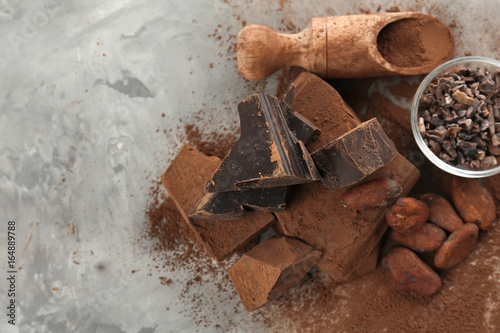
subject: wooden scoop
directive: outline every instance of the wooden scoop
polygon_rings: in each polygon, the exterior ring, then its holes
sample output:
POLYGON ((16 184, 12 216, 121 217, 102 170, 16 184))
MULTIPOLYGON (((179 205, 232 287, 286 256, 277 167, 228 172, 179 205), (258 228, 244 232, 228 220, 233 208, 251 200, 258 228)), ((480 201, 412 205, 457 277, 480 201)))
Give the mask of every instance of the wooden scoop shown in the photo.
POLYGON ((262 25, 250 25, 240 30, 237 41, 237 56, 239 73, 246 78, 252 80, 263 79, 285 66, 296 66, 301 67, 324 78, 355 78, 398 75, 414 75, 427 73, 442 63, 450 59, 454 50, 454 38, 451 29, 437 18, 425 14, 410 12, 374 14, 313 18, 306 29, 296 34, 282 34, 262 25))

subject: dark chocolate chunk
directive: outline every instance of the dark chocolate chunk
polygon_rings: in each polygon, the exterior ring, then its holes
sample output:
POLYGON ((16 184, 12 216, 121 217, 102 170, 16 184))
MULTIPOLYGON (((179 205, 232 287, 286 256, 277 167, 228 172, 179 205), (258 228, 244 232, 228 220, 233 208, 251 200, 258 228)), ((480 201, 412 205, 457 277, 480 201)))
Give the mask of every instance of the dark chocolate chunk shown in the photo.
POLYGON ((286 207, 285 199, 287 187, 278 187, 269 189, 263 188, 242 190, 238 191, 233 191, 210 193, 206 193, 190 216, 193 218, 199 218, 223 220, 229 220, 243 216, 246 211, 244 207, 249 207, 259 211, 274 212, 283 211, 286 207))
POLYGON ((320 130, 313 124, 303 116, 299 113, 292 109, 291 105, 292 105, 295 94, 295 87, 292 83, 280 100, 280 105, 289 128, 298 140, 299 140, 306 144, 312 139, 316 137, 320 134, 320 130))
POLYGON ((205 187, 206 191, 211 193, 215 192, 254 188, 268 188, 285 186, 319 180, 320 176, 313 162, 302 141, 298 140, 289 129, 279 103, 276 98, 266 94, 258 94, 250 97, 241 102, 238 106, 241 125, 241 137, 230 150, 211 179, 207 183, 205 187))
POLYGON ((376 118, 361 124, 351 131, 331 142, 312 154, 312 156, 322 176, 322 182, 329 190, 333 190, 353 184, 364 178, 390 162, 396 156, 397 151, 392 142, 387 136, 376 119, 376 118))

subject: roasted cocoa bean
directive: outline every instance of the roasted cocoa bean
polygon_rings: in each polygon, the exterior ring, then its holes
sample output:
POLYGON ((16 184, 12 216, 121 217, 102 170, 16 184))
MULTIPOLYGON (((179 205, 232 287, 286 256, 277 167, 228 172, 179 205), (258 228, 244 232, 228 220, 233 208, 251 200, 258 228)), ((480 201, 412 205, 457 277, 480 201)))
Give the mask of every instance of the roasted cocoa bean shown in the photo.
POLYGON ((465 259, 474 248, 477 242, 479 230, 476 224, 471 223, 467 223, 452 233, 449 237, 438 250, 434 259, 434 263, 436 267, 445 269, 453 267, 465 259))
POLYGON ((397 247, 390 251, 388 255, 383 260, 382 264, 385 270, 394 282, 406 289, 414 291, 424 296, 431 296, 438 292, 442 285, 440 277, 412 251, 403 247, 397 247))
POLYGON ((387 212, 386 217, 388 224, 395 230, 403 234, 408 234, 417 231, 423 227, 428 219, 430 214, 430 210, 426 203, 417 199, 406 197, 398 199, 389 209, 387 212))
POLYGON ((465 223, 476 223, 481 229, 486 230, 489 228, 496 218, 496 210, 495 203, 491 195, 488 191, 478 180, 458 177, 453 177, 451 183, 451 192, 454 204, 459 214, 465 223))
POLYGON ((429 252, 436 251, 442 245, 445 240, 447 236, 444 230, 437 226, 431 223, 426 223, 421 229, 413 233, 409 234, 402 234, 398 232, 393 229, 390 230, 389 234, 392 239, 401 244, 417 252, 429 252))
POLYGON ((424 201, 428 206, 430 210, 430 214, 429 221, 446 230, 450 232, 454 231, 463 225, 463 221, 458 215, 451 204, 443 197, 437 194, 432 193, 428 193, 421 196, 420 200, 424 201))
POLYGON ((371 181, 355 187, 344 193, 342 197, 342 203, 344 207, 355 210, 364 210, 377 207, 384 208, 395 202, 401 195, 402 191, 402 187, 396 180, 388 178, 371 181))

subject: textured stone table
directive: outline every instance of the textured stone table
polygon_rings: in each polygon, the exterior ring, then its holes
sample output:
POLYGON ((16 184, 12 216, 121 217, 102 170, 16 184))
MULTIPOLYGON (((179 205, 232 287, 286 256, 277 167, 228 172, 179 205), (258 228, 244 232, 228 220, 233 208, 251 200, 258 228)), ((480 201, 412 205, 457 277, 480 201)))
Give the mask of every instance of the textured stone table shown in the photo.
MULTIPOLYGON (((17 222, 17 326, 7 325, 3 313, 0 322, 0 332, 125 332, 130 333, 211 331, 224 332, 266 331, 264 323, 254 316, 247 315, 222 271, 218 276, 225 288, 221 293, 213 282, 197 285, 188 291, 201 302, 200 324, 186 314, 191 307, 189 297, 179 298, 187 281, 193 278, 191 270, 154 269, 157 264, 146 250, 151 240, 136 241, 144 233, 145 223, 144 211, 148 204, 151 180, 158 179, 184 141, 185 124, 198 124, 205 133, 224 127, 231 131, 238 127, 236 104, 257 90, 274 95, 279 73, 260 83, 248 82, 237 74, 234 38, 243 24, 260 23, 282 31, 299 31, 315 16, 357 14, 365 10, 376 12, 378 5, 386 6, 383 0, 351 2, 337 0, 321 1, 222 1, 156 1, 80 1, 58 0, 32 1, 6 0, 0 3, 1 54, 0 99, 0 265, 3 275, 7 264, 5 239, 8 219, 17 222), (174 284, 162 285, 159 276, 171 278, 174 284)), ((457 56, 463 56, 465 52, 499 58, 499 29, 493 29, 498 17, 498 1, 428 1, 413 4, 395 1, 400 10, 414 10, 434 14, 448 24, 456 24, 457 56)), ((0 307, 7 305, 6 279, 0 276, 0 307)))

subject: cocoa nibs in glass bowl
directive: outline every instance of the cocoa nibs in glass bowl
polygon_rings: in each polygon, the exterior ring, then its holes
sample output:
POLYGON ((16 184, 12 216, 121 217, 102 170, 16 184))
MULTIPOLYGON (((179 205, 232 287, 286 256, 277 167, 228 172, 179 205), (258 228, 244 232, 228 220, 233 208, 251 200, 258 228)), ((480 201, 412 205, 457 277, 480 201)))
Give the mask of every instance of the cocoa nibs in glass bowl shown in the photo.
POLYGON ((425 143, 434 154, 444 161, 453 166, 474 170, 486 170, 498 165, 500 154, 500 70, 496 70, 492 73, 484 66, 479 66, 474 69, 460 68, 453 71, 447 71, 434 78, 425 90, 419 101, 418 116, 418 129, 425 143))

